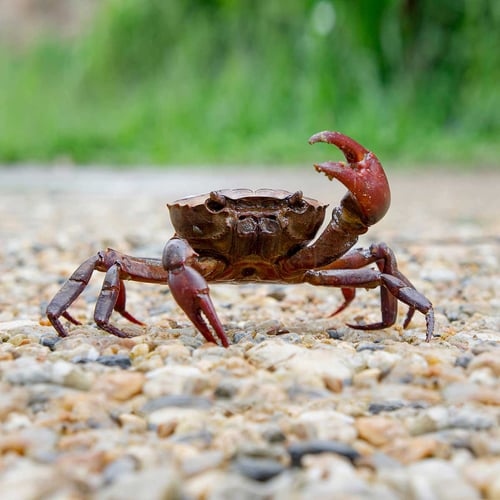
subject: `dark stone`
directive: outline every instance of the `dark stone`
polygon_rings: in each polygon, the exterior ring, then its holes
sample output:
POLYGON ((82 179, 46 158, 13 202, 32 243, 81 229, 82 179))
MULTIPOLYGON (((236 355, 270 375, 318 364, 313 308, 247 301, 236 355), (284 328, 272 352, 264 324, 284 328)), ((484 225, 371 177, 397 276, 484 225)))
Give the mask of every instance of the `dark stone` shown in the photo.
POLYGON ((217 387, 214 392, 215 397, 221 399, 231 399, 237 391, 237 386, 233 383, 229 381, 221 381, 217 387))
POLYGON ((202 431, 192 433, 182 434, 181 435, 175 434, 169 438, 169 442, 174 443, 192 443, 197 442, 201 443, 206 446, 212 442, 212 435, 206 430, 200 430, 202 431))
POLYGON ((235 467, 241 474, 254 480, 263 482, 273 478, 281 473, 285 470, 285 467, 278 461, 266 458, 238 457, 234 463, 235 467))
POLYGON ((473 356, 469 354, 463 354, 465 355, 458 356, 455 360, 455 366, 458 366, 463 368, 466 369, 473 358, 473 356))
POLYGON ((268 296, 273 298, 277 301, 283 301, 286 297, 286 291, 285 287, 279 286, 275 286, 268 294, 268 296))
POLYGON ((236 332, 233 337, 233 341, 234 343, 238 343, 242 341, 247 341, 253 343, 255 342, 251 333, 247 332, 236 332))
POLYGON ((123 369, 127 369, 131 367, 132 364, 129 355, 124 355, 119 354, 115 355, 107 355, 99 356, 95 361, 99 363, 108 366, 115 367, 119 367, 123 369))
POLYGON ((47 347, 52 351, 56 350, 55 349, 56 344, 61 341, 60 337, 56 335, 42 335, 40 339, 40 344, 47 347))
POLYGON ((299 442, 293 444, 288 447, 288 452, 290 456, 292 466, 299 467, 301 466, 303 456, 310 454, 331 453, 337 454, 347 458, 353 462, 359 458, 360 456, 359 452, 349 445, 335 441, 312 440, 310 441, 299 442))
POLYGON ((387 401, 383 402, 375 403, 370 403, 369 408, 368 406, 368 411, 373 414, 378 414, 382 412, 389 412, 397 410, 405 406, 404 402, 400 401, 387 401))
POLYGON ((381 344, 371 343, 362 343, 357 346, 356 351, 359 352, 366 350, 375 351, 380 350, 384 350, 385 346, 381 344))
POLYGON ((140 409, 144 413, 150 413, 165 407, 177 407, 188 408, 207 409, 211 407, 212 403, 208 398, 196 396, 182 395, 167 395, 149 401, 140 409))
POLYGON ((277 427, 273 426, 264 430, 263 435, 267 442, 272 443, 281 443, 285 441, 286 441, 286 437, 280 428, 276 426, 277 427))
POLYGON ((340 340, 343 338, 344 338, 345 333, 342 331, 341 331, 334 329, 327 329, 326 332, 327 333, 329 338, 331 339, 340 340))

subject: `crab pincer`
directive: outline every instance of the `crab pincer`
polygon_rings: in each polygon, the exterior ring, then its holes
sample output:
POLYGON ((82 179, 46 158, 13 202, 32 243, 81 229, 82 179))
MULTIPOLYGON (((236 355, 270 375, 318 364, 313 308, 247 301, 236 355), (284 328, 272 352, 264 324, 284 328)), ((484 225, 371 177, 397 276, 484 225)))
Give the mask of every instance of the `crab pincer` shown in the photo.
POLYGON ((366 226, 373 225, 385 215, 390 205, 390 188, 382 166, 375 154, 365 148, 351 138, 338 132, 323 131, 313 135, 309 140, 310 144, 324 142, 337 146, 343 153, 348 162, 325 162, 314 165, 317 171, 325 173, 329 179, 335 178, 345 185, 349 191, 343 201, 343 205, 353 210, 353 215, 359 218, 361 223, 366 226))
POLYGON ((201 313, 203 313, 224 347, 229 347, 229 342, 210 298, 208 285, 202 275, 187 263, 198 255, 184 239, 174 238, 168 242, 164 249, 162 261, 164 267, 168 274, 168 284, 174 298, 195 326, 209 342, 217 343, 201 313))

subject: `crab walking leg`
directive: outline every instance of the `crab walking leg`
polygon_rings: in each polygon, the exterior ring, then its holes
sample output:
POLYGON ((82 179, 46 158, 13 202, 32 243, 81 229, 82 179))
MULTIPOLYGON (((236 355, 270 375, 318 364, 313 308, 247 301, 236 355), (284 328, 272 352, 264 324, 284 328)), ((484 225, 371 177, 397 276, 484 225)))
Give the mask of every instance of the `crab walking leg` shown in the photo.
POLYGON ((354 299, 355 297, 356 291, 355 293, 355 288, 341 288, 341 292, 342 292, 344 298, 344 302, 333 312, 328 317, 332 317, 338 314, 347 308, 354 299))
POLYGON ((57 332, 61 337, 66 337, 67 333, 59 318, 61 315, 70 321, 75 324, 80 324, 66 311, 82 292, 88 284, 99 260, 101 256, 97 255, 86 260, 78 267, 51 301, 48 306, 46 312, 47 317, 57 332))
MULTIPOLYGON (((106 307, 111 304, 110 314, 114 309, 131 322, 138 324, 143 324, 126 311, 126 295, 123 280, 129 280, 153 283, 167 284, 167 273, 163 268, 160 259, 139 258, 131 257, 111 249, 107 249, 90 258, 83 262, 65 283, 49 304, 46 311, 47 317, 59 335, 63 337, 67 336, 67 331, 59 320, 61 316, 75 324, 80 324, 66 311, 79 296, 87 286, 94 271, 107 272, 112 268, 114 269, 107 275, 103 289, 96 305, 100 310, 96 313, 100 323, 104 321, 106 307), (111 286, 116 287, 116 293, 111 291, 111 286)), ((104 330, 111 332, 111 327, 105 327, 104 330)), ((117 336, 127 336, 122 332, 116 329, 121 334, 117 336)))
POLYGON ((190 259, 196 255, 191 246, 183 239, 174 238, 167 243, 163 255, 163 264, 168 273, 169 287, 176 302, 183 310, 195 326, 209 342, 217 343, 201 314, 203 312, 224 347, 229 347, 229 342, 210 298, 208 285, 202 275, 186 263, 190 259))
POLYGON ((121 278, 119 281, 119 290, 115 305, 114 306, 114 310, 116 311, 126 319, 131 322, 138 325, 145 326, 145 323, 138 320, 126 310, 126 291, 125 284, 121 278))
POLYGON ((99 296, 97 300, 94 315, 95 322, 99 328, 121 338, 125 338, 129 336, 108 322, 113 310, 116 306, 120 293, 121 286, 120 273, 120 268, 119 264, 115 264, 110 267, 106 273, 102 288, 99 296))
POLYGON ((118 312, 124 317, 133 323, 140 325, 145 325, 125 310, 126 302, 126 295, 124 283, 120 278, 120 264, 116 263, 110 267, 106 273, 100 295, 97 300, 94 315, 95 322, 99 328, 121 338, 126 338, 130 336, 108 322, 113 310, 118 312))
MULTIPOLYGON (((367 249, 359 248, 351 250, 345 255, 329 265, 324 269, 359 269, 370 264, 376 263, 380 271, 385 274, 389 274, 405 282, 408 287, 415 288, 413 284, 399 271, 396 258, 392 250, 384 243, 377 243, 372 245, 367 249)), ((395 297, 388 292, 387 288, 381 286, 381 300, 382 304, 386 304, 386 309, 394 310, 394 316, 397 312, 397 302, 395 297)), ((351 293, 346 296, 347 290, 342 289, 345 301, 331 316, 335 315, 345 309, 352 301, 355 295, 355 289, 350 289, 351 293)), ((415 307, 410 305, 409 309, 403 324, 404 328, 408 326, 415 312, 415 307)), ((395 316, 391 325, 395 322, 396 318, 395 316)))
MULTIPOLYGON (((434 314, 432 305, 428 299, 415 289, 399 278, 373 269, 348 269, 346 270, 317 270, 307 271, 304 276, 304 281, 313 285, 356 288, 374 288, 378 286, 385 287, 392 296, 411 307, 416 309, 426 316, 426 341, 429 342, 432 337, 434 326, 434 314)), ((382 302, 382 322, 368 325, 347 325, 353 328, 367 330, 384 328, 394 324, 395 318, 392 302, 386 303, 382 302)))

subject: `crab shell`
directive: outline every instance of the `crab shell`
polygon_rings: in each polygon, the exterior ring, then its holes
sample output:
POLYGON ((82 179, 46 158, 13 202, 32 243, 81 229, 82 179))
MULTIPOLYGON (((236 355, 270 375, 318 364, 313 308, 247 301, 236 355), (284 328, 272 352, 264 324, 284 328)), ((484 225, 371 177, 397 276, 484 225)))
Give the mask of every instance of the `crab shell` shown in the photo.
POLYGON ((295 252, 314 238, 324 219, 327 206, 311 198, 304 197, 300 191, 293 193, 283 190, 259 189, 254 191, 249 189, 224 189, 205 194, 186 197, 168 205, 172 223, 178 237, 186 239, 200 255, 209 255, 220 256, 231 262, 252 255, 257 255, 268 261, 273 261, 295 252))

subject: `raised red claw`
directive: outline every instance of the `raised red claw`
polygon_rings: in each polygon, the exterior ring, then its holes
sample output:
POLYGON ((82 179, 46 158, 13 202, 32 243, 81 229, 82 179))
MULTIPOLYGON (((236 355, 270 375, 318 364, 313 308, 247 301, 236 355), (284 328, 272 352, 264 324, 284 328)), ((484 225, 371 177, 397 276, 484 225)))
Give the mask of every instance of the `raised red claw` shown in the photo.
POLYGON ((372 225, 381 219, 387 211, 390 205, 390 190, 386 176, 382 166, 376 155, 349 137, 337 132, 323 131, 314 135, 309 139, 309 143, 325 142, 337 146, 343 153, 348 163, 342 162, 326 162, 314 165, 317 171, 325 173, 329 179, 335 178, 345 185, 350 192, 356 205, 361 222, 367 226, 372 225))

